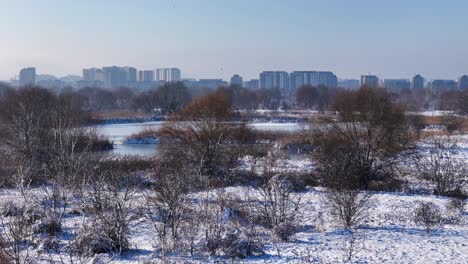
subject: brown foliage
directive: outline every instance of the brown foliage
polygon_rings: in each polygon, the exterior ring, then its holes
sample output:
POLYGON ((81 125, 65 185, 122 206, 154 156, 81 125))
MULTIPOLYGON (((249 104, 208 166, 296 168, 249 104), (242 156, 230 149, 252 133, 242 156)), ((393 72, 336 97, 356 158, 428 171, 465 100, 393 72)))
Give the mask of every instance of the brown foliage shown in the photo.
MULTIPOLYGON (((194 100, 182 110, 171 116, 160 131, 159 134, 161 141, 161 157, 164 157, 167 161, 185 164, 193 168, 203 175, 224 175, 233 165, 237 158, 235 147, 232 141, 232 133, 238 126, 239 124, 229 123, 233 113, 232 108, 222 93, 212 93, 194 100)), ((240 140, 245 140, 241 134, 240 140)))
POLYGON ((384 181, 391 180, 392 168, 396 161, 396 157, 413 146, 413 142, 415 138, 410 122, 406 116, 404 107, 392 102, 387 92, 379 89, 362 88, 358 91, 344 91, 339 93, 333 106, 336 114, 334 117, 325 117, 326 122, 315 126, 311 129, 311 141, 316 147, 314 154, 320 165, 319 170, 325 184, 339 188, 368 188, 371 181, 384 181))

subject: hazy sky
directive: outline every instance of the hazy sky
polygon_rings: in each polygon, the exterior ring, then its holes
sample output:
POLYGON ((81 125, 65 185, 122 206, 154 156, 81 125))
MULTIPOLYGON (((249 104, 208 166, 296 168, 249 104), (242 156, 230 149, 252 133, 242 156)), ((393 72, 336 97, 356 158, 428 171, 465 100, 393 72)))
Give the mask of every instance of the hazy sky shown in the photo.
POLYGON ((462 74, 468 74, 468 0, 236 0, 0 0, 0 80, 6 80, 17 75, 20 67, 35 66, 39 74, 81 74, 81 68, 95 66, 100 67, 109 65, 132 66, 142 69, 176 66, 182 69, 183 77, 208 78, 227 78, 236 73, 241 74, 245 79, 258 78, 258 73, 263 70, 330 70, 335 72, 339 78, 358 78, 361 73, 372 72, 384 78, 409 77, 416 73, 420 73, 429 78, 455 78, 462 74))

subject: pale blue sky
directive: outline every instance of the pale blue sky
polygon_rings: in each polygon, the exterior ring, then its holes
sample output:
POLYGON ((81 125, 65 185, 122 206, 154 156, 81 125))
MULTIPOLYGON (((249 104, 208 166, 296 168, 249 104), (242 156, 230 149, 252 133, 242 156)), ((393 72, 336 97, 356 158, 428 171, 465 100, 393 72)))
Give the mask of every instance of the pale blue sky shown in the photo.
POLYGON ((16 75, 21 67, 36 66, 39 74, 47 73, 57 75, 80 74, 83 67, 115 65, 124 66, 134 66, 140 69, 174 66, 181 68, 184 77, 207 78, 227 78, 236 73, 241 74, 245 79, 258 78, 258 73, 263 70, 332 70, 341 78, 358 78, 361 73, 372 72, 384 78, 409 77, 416 73, 420 73, 429 78, 455 78, 468 72, 468 0, 289 0, 14 0, 0 0, 0 80, 6 80, 16 75))

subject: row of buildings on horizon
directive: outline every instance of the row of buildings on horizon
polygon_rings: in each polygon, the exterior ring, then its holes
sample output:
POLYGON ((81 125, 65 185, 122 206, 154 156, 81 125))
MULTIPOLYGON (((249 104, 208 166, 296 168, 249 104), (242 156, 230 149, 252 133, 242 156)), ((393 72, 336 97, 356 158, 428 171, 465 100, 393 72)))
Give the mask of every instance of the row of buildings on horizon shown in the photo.
POLYGON ((22 69, 19 74, 19 80, 12 83, 18 86, 23 86, 32 84, 52 88, 62 88, 68 86, 77 88, 92 87, 106 88, 108 89, 122 87, 145 89, 157 87, 169 82, 183 82, 188 88, 209 88, 214 89, 231 85, 240 86, 250 89, 266 88, 267 89, 294 90, 306 85, 315 86, 323 86, 333 88, 338 87, 352 89, 356 89, 361 86, 382 87, 393 90, 429 88, 435 90, 461 90, 468 89, 468 76, 464 75, 456 80, 446 80, 438 79, 427 82, 424 77, 418 74, 409 79, 380 79, 375 75, 362 75, 360 80, 354 79, 339 80, 333 72, 327 71, 294 71, 290 73, 285 71, 264 71, 259 74, 259 79, 253 79, 246 81, 239 75, 233 75, 229 82, 222 79, 183 79, 181 70, 177 68, 160 68, 153 70, 138 70, 133 67, 122 67, 112 66, 108 67, 83 69, 82 76, 70 76, 58 79, 50 75, 37 75, 34 67, 22 69))

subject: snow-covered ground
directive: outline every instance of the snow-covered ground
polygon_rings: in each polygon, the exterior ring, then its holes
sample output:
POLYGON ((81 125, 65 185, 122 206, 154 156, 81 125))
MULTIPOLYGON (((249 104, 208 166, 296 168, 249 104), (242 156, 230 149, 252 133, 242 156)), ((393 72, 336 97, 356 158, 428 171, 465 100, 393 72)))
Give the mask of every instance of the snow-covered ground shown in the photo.
MULTIPOLYGON (((353 263, 465 263, 468 258, 468 214, 466 205, 460 215, 450 208, 450 198, 427 195, 410 195, 402 193, 372 193, 369 215, 358 230, 353 263), (419 201, 432 202, 438 206, 446 217, 451 217, 458 220, 445 224, 438 230, 430 234, 426 233, 423 226, 415 225, 411 219, 415 207, 419 201)), ((342 263, 345 258, 347 235, 334 217, 323 205, 323 188, 310 188, 303 192, 295 195, 301 196, 302 205, 299 215, 299 230, 289 242, 280 242, 275 239, 267 238, 263 241, 264 254, 242 260, 235 260, 234 263, 342 263)), ((158 255, 153 247, 157 242, 157 235, 151 223, 142 216, 131 223, 131 251, 121 256, 98 255, 93 259, 113 263, 144 263, 158 260, 158 255)), ((210 257, 206 255, 202 255, 192 258, 187 253, 171 255, 163 262, 172 261, 176 263, 231 263, 231 260, 224 257, 210 257)), ((255 191, 244 187, 229 187, 224 190, 234 198, 245 202, 250 197, 255 197, 255 191)), ((65 217, 63 233, 72 233, 78 229, 84 219, 82 216, 69 214, 65 217)), ((0 193, 0 201, 4 202, 18 199, 19 194, 15 191, 3 190, 0 193)), ((141 201, 143 193, 138 193, 135 199, 141 201)), ((196 193, 193 197, 200 197, 205 193, 196 193)), ((200 232, 200 237, 203 238, 204 232, 200 232)), ((193 203, 200 200, 192 199, 193 203)), ((194 203, 192 207, 198 206, 194 203)), ((63 235, 58 237, 64 239, 63 235)))

